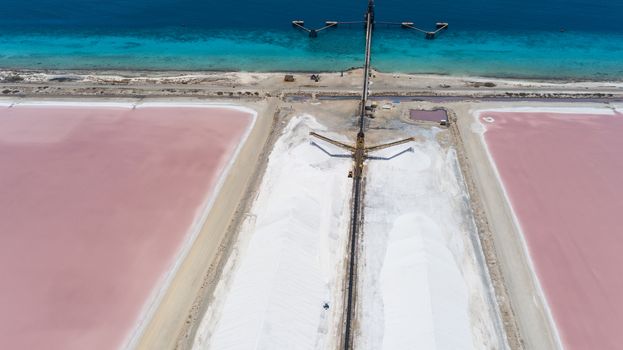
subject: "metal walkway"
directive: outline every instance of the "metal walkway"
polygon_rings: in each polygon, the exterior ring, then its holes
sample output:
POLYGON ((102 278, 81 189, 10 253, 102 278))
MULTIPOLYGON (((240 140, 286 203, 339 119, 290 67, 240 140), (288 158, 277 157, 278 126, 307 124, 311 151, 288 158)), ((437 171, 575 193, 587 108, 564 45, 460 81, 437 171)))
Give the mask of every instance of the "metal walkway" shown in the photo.
POLYGON ((369 0, 366 16, 366 41, 363 89, 362 98, 360 103, 359 130, 357 135, 356 148, 354 154, 353 187, 352 191, 353 196, 350 231, 350 251, 348 269, 348 286, 346 306, 346 319, 344 335, 344 349, 349 350, 352 348, 353 340, 352 332, 355 309, 355 304, 357 265, 357 259, 359 235, 359 226, 361 221, 362 199, 362 176, 365 157, 365 119, 367 102, 369 93, 370 65, 372 35, 374 12, 374 4, 373 0, 369 0))

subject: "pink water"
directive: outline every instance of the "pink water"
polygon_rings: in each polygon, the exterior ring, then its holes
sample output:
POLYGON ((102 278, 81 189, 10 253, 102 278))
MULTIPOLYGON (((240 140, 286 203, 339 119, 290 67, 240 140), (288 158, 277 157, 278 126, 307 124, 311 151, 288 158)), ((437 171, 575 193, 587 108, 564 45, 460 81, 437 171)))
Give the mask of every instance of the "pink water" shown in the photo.
POLYGON ((520 223, 541 283, 566 349, 621 349, 623 340, 623 116, 534 113, 485 113, 482 117, 493 117, 495 121, 487 125, 486 140, 520 223))
POLYGON ((213 192, 214 185, 252 120, 252 115, 231 109, 146 107, 135 109, 37 106, 0 109, 0 349, 113 349, 119 347, 136 325, 142 308, 172 265, 200 208, 213 192))
POLYGON ((420 121, 429 121, 438 122, 447 120, 447 113, 445 109, 422 110, 410 109, 409 111, 411 120, 420 121))

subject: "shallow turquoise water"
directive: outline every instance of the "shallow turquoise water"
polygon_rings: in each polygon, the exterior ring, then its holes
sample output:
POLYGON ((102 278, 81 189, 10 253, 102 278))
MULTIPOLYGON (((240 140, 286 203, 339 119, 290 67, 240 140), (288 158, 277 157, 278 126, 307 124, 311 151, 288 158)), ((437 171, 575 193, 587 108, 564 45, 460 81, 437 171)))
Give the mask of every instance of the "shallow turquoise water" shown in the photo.
MULTIPOLYGON (((363 40, 354 29, 328 32, 321 39, 311 40, 298 32, 272 31, 218 31, 180 36, 164 36, 140 33, 125 35, 71 35, 60 33, 52 35, 0 35, 0 66, 8 68, 135 69, 285 71, 337 71, 361 65, 363 40)), ((449 31, 435 41, 424 40, 418 35, 400 30, 385 29, 376 32, 374 50, 374 68, 385 71, 517 77, 622 79, 623 75, 623 35, 575 32, 520 32, 449 31)))
MULTIPOLYGON (((111 1, 77 0, 33 0, 10 3, 3 8, 13 15, 0 22, 0 68, 79 69, 212 70, 273 71, 337 71, 362 65, 363 31, 361 26, 324 31, 317 39, 309 39, 306 34, 289 27, 290 19, 305 18, 310 26, 319 26, 322 19, 360 19, 366 1, 346 1, 324 0, 293 2, 284 0, 209 2, 193 0, 111 1)), ((617 24, 623 15, 623 2, 600 0, 551 0, 546 3, 535 0, 501 0, 494 3, 484 0, 468 0, 458 3, 447 0, 423 3, 397 0, 377 0, 377 20, 415 20, 427 29, 437 20, 449 20, 451 28, 436 40, 428 41, 414 31, 377 27, 373 49, 373 67, 383 71, 489 76, 623 80, 623 28, 617 24)))

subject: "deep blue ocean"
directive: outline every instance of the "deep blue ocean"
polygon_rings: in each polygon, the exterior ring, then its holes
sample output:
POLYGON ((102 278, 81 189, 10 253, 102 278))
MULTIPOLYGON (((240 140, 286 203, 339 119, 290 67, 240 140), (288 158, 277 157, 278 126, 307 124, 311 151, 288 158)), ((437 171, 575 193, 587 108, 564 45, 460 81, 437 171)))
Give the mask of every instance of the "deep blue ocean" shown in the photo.
MULTIPOLYGON (((362 65, 363 49, 363 26, 342 27, 321 32, 318 38, 310 40, 305 33, 292 28, 291 20, 302 19, 311 27, 320 27, 325 20, 357 21, 363 18, 367 0, 228 0, 224 1, 208 0, 0 0, 0 68, 77 69, 218 70, 271 71, 336 71, 362 65)), ((376 21, 410 21, 425 29, 433 29, 437 21, 449 22, 450 28, 435 40, 425 40, 423 35, 411 30, 378 26, 375 32, 372 63, 375 68, 384 71, 513 77, 616 80, 623 80, 623 0, 440 0, 436 1, 376 0, 376 21)))

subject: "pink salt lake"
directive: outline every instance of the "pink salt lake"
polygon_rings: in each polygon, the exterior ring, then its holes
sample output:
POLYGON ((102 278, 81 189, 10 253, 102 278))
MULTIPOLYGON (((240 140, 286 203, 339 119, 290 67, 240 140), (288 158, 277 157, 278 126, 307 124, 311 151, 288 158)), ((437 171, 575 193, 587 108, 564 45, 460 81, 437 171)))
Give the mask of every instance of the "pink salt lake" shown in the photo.
POLYGON ((120 347, 137 324, 141 311, 174 263, 194 221, 215 191, 215 185, 254 119, 250 113, 228 108, 182 107, 145 107, 137 109, 102 107, 18 106, 0 110, 0 349, 112 349, 120 347))
POLYGON ((485 138, 524 234, 537 274, 566 349, 620 349, 623 339, 623 216, 623 115, 486 112, 481 115, 481 120, 487 127, 485 138), (488 117, 495 119, 491 124, 487 122, 488 117))

